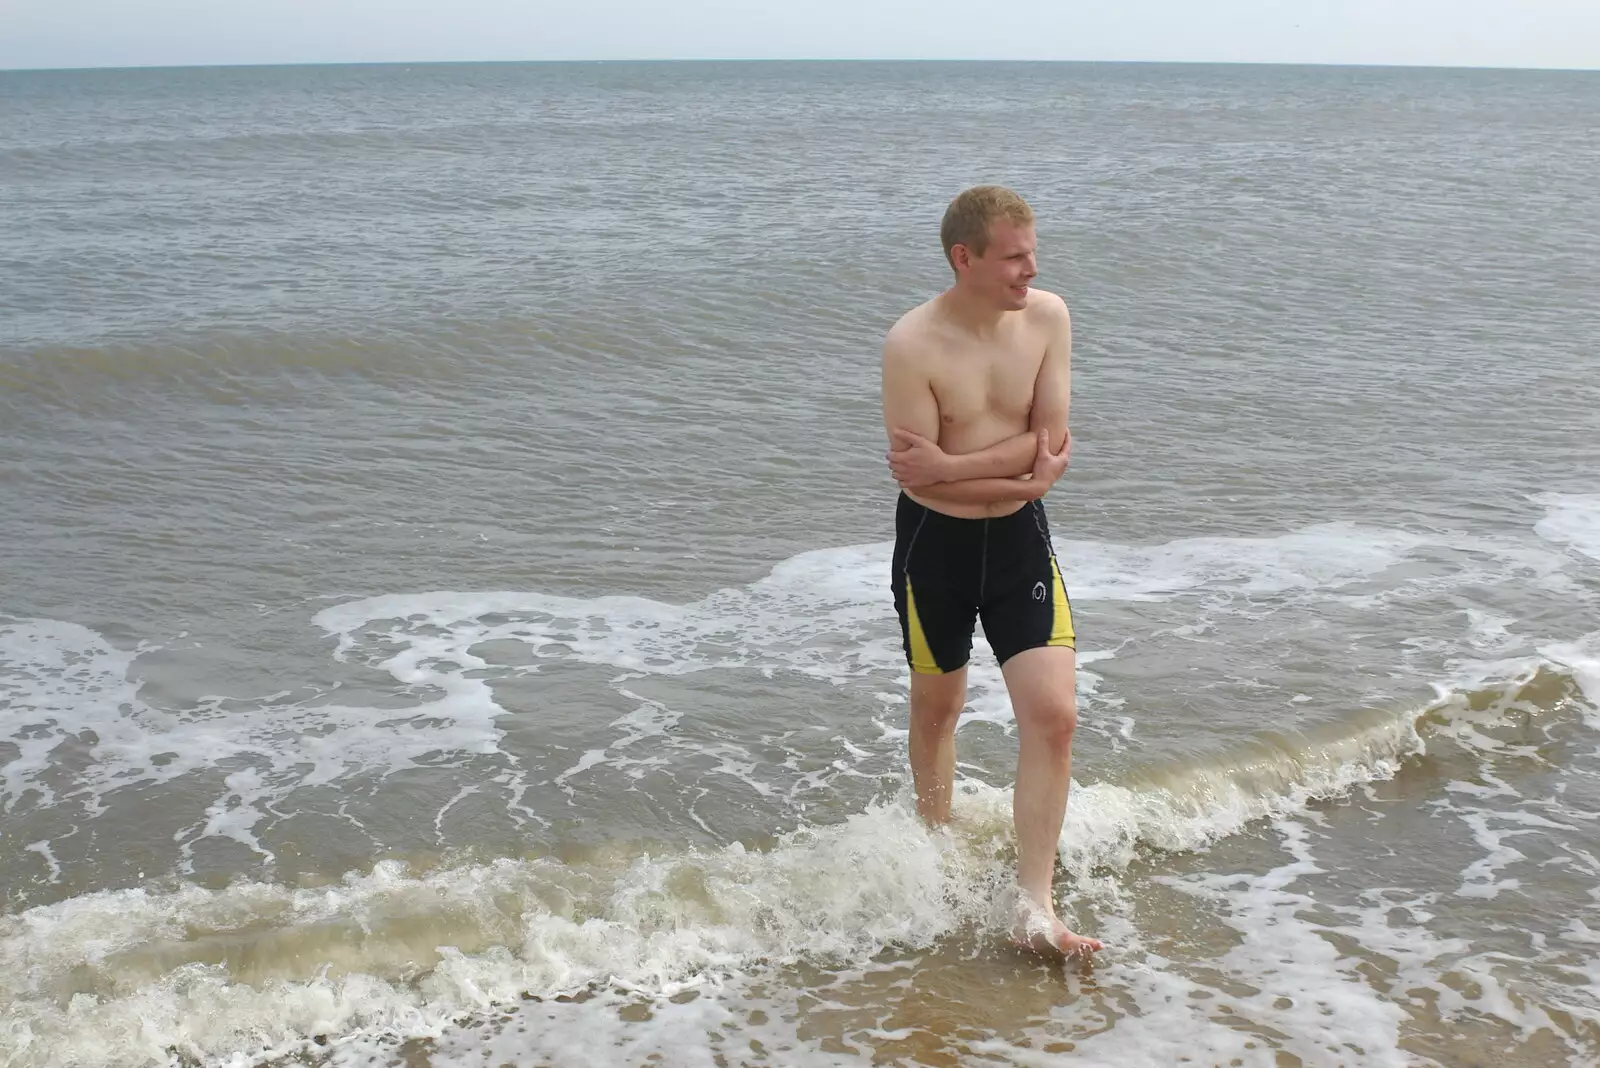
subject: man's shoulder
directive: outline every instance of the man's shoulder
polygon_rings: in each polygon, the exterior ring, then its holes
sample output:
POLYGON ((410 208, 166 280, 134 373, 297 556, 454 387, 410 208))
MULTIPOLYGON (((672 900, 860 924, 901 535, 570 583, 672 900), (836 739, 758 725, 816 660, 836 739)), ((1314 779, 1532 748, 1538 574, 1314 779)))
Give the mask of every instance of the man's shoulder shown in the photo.
POLYGON ((1031 318, 1035 318, 1042 323, 1055 323, 1071 317, 1064 298, 1058 294, 1051 291, 1030 287, 1026 312, 1031 318))
POLYGON ((887 332, 884 342, 885 359, 914 359, 927 345, 931 337, 933 299, 911 309, 900 316, 887 332))

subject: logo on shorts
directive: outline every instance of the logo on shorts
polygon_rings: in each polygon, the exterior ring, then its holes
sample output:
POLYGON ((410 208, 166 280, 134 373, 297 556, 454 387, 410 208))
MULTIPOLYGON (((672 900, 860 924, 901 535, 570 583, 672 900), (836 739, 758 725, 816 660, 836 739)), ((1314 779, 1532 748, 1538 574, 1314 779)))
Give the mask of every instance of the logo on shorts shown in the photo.
POLYGON ((1037 582, 1032 591, 1033 600, 1040 602, 1045 602, 1047 595, 1047 586, 1042 582, 1037 582))

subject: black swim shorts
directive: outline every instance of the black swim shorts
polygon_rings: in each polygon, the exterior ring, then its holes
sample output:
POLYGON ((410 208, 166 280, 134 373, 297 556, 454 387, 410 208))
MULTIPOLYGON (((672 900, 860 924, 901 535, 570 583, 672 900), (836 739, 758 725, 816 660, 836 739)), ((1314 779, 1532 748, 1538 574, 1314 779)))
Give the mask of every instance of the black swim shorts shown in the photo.
POLYGON ((1071 608, 1053 550, 1043 505, 1034 500, 1008 516, 982 519, 955 518, 927 508, 902 493, 898 501, 892 583, 906 657, 914 673, 937 674, 958 670, 968 663, 975 620, 981 617, 984 633, 1001 664, 1026 649, 1049 646, 1076 648, 1071 608))

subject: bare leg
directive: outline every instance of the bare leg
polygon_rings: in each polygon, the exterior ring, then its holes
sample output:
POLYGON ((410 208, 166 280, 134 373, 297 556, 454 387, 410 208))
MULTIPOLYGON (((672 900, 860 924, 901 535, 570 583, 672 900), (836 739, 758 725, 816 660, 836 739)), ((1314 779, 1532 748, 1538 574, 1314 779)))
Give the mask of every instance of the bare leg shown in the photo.
POLYGON ((1100 942, 1071 933, 1055 916, 1052 883, 1070 784, 1071 747, 1076 724, 1075 680, 1076 652, 1065 647, 1027 649, 1008 660, 1003 669, 1019 732, 1019 759, 1013 795, 1013 812, 1019 849, 1018 882, 1025 898, 1023 923, 1026 943, 1035 948, 1049 948, 1066 954, 1085 953, 1103 948, 1100 942))
POLYGON ((966 699, 967 668, 939 675, 912 673, 910 691, 910 758, 919 816, 930 826, 940 826, 949 820, 955 771, 955 730, 966 699))

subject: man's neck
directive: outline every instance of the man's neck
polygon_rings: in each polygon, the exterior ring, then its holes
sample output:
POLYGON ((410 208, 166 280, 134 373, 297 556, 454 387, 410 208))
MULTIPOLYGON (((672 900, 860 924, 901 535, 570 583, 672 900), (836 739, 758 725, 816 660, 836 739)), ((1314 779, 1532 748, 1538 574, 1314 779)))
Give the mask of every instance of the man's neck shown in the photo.
POLYGON ((1008 309, 998 308, 957 286, 952 286, 938 297, 943 315, 955 326, 981 340, 991 340, 998 335, 1001 323, 1008 313, 1008 309))

